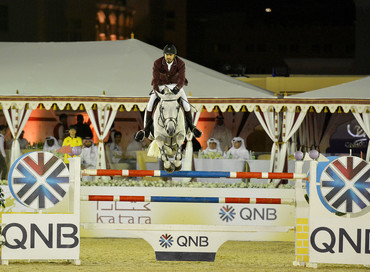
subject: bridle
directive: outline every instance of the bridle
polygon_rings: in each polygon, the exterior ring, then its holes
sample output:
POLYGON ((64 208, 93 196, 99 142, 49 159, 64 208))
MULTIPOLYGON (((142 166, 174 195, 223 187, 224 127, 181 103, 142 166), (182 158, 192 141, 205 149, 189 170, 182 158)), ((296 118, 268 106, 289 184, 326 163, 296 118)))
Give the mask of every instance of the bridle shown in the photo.
POLYGON ((164 114, 164 110, 163 103, 165 102, 169 102, 178 101, 174 99, 170 100, 161 100, 161 101, 159 105, 159 113, 160 113, 159 117, 161 121, 162 122, 158 122, 159 126, 165 129, 165 123, 168 119, 168 122, 173 122, 175 127, 177 127, 179 111, 180 107, 180 106, 177 102, 176 113, 176 117, 168 117, 166 118, 164 114))

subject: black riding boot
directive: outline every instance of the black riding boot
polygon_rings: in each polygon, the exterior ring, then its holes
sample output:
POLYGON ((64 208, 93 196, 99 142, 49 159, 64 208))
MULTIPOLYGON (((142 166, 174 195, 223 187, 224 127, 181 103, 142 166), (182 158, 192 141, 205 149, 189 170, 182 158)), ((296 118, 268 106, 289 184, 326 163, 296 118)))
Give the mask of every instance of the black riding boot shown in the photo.
POLYGON ((138 142, 143 141, 145 137, 149 138, 151 126, 153 122, 152 117, 152 113, 151 111, 147 111, 146 114, 146 120, 144 129, 137 132, 135 136, 135 140, 138 142))
POLYGON ((195 126, 194 127, 192 115, 191 111, 186 112, 187 111, 183 111, 185 112, 185 118, 187 123, 188 128, 192 131, 195 137, 197 138, 201 137, 202 133, 202 131, 195 126))

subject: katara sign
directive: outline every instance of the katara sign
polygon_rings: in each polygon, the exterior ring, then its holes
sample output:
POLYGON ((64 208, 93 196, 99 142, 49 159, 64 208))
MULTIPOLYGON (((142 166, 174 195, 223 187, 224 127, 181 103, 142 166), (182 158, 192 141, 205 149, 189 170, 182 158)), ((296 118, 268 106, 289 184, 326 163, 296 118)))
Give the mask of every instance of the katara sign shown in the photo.
POLYGON ((44 209, 52 207, 61 201, 68 191, 69 185, 69 172, 64 162, 51 153, 45 152, 31 152, 33 153, 28 153, 19 158, 12 166, 10 170, 8 179, 10 191, 16 200, 26 206, 35 209, 44 209))

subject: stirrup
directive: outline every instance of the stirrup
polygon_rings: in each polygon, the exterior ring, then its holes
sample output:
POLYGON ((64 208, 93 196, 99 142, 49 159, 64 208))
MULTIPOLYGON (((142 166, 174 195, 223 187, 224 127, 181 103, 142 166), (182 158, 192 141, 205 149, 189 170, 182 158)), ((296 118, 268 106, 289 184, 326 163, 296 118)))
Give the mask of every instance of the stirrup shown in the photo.
POLYGON ((200 138, 202 135, 202 131, 195 126, 194 126, 192 130, 193 133, 196 138, 200 138))
POLYGON ((144 130, 141 130, 137 132, 135 136, 135 140, 138 142, 142 142, 143 141, 145 137, 145 133, 144 130))

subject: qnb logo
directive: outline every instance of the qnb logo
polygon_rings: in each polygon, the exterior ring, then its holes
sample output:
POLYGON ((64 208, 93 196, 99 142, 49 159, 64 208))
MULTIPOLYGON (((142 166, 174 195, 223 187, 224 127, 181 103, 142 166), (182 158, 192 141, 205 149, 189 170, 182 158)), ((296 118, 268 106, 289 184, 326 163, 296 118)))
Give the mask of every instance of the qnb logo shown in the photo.
POLYGON ((64 162, 52 154, 47 152, 31 152, 33 153, 28 153, 19 158, 11 167, 8 178, 10 190, 15 199, 24 205, 34 209, 42 209, 49 208, 61 201, 67 192, 69 187, 69 172, 64 162))
POLYGON ((360 212, 367 207, 370 206, 370 179, 369 181, 370 173, 370 165, 365 161, 360 158, 350 156, 348 157, 343 157, 333 160, 323 171, 320 178, 320 182, 317 186, 319 196, 325 207, 332 212, 351 213, 356 213, 360 212))
POLYGON ((174 241, 172 235, 168 234, 164 234, 160 236, 160 238, 159 243, 160 241, 160 246, 165 247, 163 248, 167 248, 171 247, 174 241))
POLYGON ((224 221, 228 222, 233 220, 235 217, 235 209, 231 206, 226 205, 221 208, 219 213, 220 217, 221 220, 224 221))

